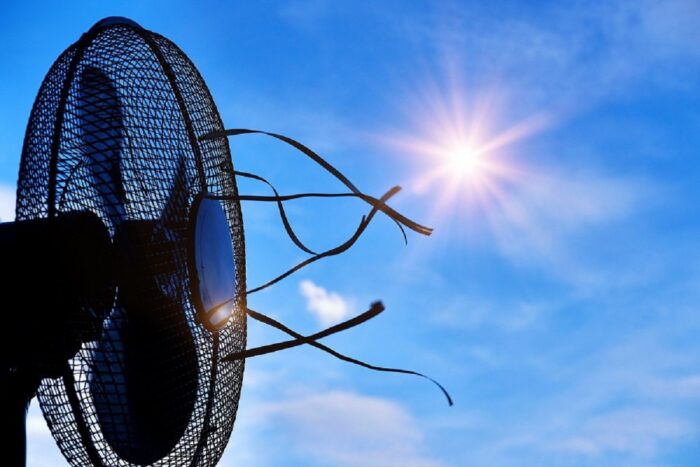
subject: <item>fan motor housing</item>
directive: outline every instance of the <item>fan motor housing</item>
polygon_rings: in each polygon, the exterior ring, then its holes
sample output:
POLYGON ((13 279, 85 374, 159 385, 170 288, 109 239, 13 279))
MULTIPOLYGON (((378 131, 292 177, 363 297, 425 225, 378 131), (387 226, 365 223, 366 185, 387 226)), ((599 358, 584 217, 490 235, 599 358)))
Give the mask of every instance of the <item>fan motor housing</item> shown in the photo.
POLYGON ((63 213, 59 217, 0 224, 0 243, 3 249, 3 265, 9 273, 3 279, 3 286, 14 299, 12 306, 6 309, 0 340, 2 361, 1 368, 20 368, 36 377, 59 377, 65 368, 65 360, 74 356, 82 343, 96 339, 101 322, 112 307, 114 294, 113 268, 111 242, 106 227, 94 213, 84 211, 63 213))

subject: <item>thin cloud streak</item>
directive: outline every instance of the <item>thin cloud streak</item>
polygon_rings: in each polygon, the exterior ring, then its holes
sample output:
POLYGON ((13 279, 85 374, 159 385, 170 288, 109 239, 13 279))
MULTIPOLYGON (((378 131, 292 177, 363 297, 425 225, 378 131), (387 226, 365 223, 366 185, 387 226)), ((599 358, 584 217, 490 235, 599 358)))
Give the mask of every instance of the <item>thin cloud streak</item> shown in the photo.
POLYGON ((515 9, 499 18, 477 13, 459 3, 448 3, 437 9, 427 21, 404 21, 397 25, 397 31, 413 41, 430 44, 444 62, 467 63, 469 75, 477 82, 507 82, 510 87, 522 91, 518 99, 522 106, 553 106, 577 113, 597 104, 614 93, 625 92, 625 88, 641 80, 651 78, 674 84, 677 78, 668 75, 660 65, 672 62, 699 61, 697 32, 700 22, 699 6, 692 0, 674 0, 663 2, 643 0, 636 2, 605 1, 595 3, 576 1, 542 7, 535 19, 515 9), (475 16, 483 19, 475 22, 475 16))
POLYGON ((644 458, 653 458, 663 446, 690 438, 694 432, 693 426, 687 421, 677 417, 670 416, 662 412, 651 410, 630 409, 617 411, 594 417, 586 421, 581 429, 581 433, 552 443, 550 448, 588 457, 595 457, 608 454, 625 453, 644 458))
POLYGON ((581 251, 577 246, 584 235, 602 231, 613 225, 619 225, 647 209, 658 190, 650 181, 628 177, 616 177, 590 171, 573 169, 566 171, 541 171, 536 175, 525 177, 507 193, 499 193, 492 208, 484 211, 498 251, 515 263, 542 267, 564 280, 584 287, 591 286, 608 279, 603 265, 591 264, 590 255, 581 251))
POLYGON ((437 467, 443 465, 425 453, 423 435, 416 420, 402 407, 397 403, 348 391, 332 391, 317 393, 310 393, 277 402, 270 402, 259 407, 257 413, 264 420, 286 427, 287 435, 292 438, 297 449, 320 464, 342 467, 392 467, 398 465, 409 467, 437 467))
MULTIPOLYGON (((504 378, 503 385, 512 384, 526 374, 533 393, 547 396, 534 398, 520 394, 511 396, 504 411, 487 403, 488 409, 477 409, 476 425, 464 429, 470 455, 465 457, 473 466, 566 465, 607 466, 630 465, 666 465, 663 461, 677 449, 692 448, 700 433, 696 418, 700 400, 700 380, 697 374, 697 353, 689 344, 697 333, 697 323, 682 331, 675 323, 688 323, 696 313, 695 309, 678 309, 653 321, 645 307, 658 307, 640 298, 639 314, 648 318, 630 330, 606 328, 621 326, 615 322, 601 324, 602 328, 572 330, 557 337, 539 335, 514 348, 507 342, 515 337, 507 334, 506 339, 491 338, 487 341, 496 348, 502 348, 495 363, 490 354, 484 365, 498 366, 486 372, 481 366, 480 378, 504 378), (537 350, 532 342, 545 337, 547 353, 537 350), (517 406, 516 414, 510 411, 517 406), (490 440, 485 444, 481 437, 490 440)), ((500 391, 500 385, 488 384, 489 390, 500 391)), ((697 292, 686 290, 680 294, 697 296, 697 292)), ((463 358, 475 349, 458 354, 463 358)))

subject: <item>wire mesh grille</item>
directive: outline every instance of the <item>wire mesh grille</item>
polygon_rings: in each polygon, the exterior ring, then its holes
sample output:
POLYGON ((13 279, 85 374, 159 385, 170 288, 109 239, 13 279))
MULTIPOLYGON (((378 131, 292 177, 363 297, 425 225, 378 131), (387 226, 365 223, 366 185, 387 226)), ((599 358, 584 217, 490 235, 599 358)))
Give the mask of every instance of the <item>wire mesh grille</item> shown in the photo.
POLYGON ((155 439, 172 446, 165 456, 144 452, 131 458, 152 459, 154 465, 214 465, 220 457, 233 428, 243 375, 244 362, 220 363, 218 357, 246 348, 244 236, 239 202, 224 201, 232 236, 236 266, 238 304, 230 325, 215 336, 196 322, 194 308, 190 301, 187 251, 189 206, 200 191, 224 195, 238 194, 227 140, 197 142, 197 137, 222 128, 220 117, 206 85, 189 59, 169 39, 125 23, 93 28, 56 60, 43 82, 32 111, 26 133, 18 184, 17 220, 51 217, 67 211, 92 211, 104 221, 116 245, 128 225, 139 240, 141 262, 133 270, 147 276, 139 290, 120 291, 111 306, 91 312, 102 317, 87 334, 101 336, 95 341, 85 343, 72 360, 63 378, 43 380, 37 396, 52 434, 71 465, 134 466, 121 455, 137 448, 140 439, 155 439), (171 351, 157 353, 159 360, 150 364, 159 366, 176 387, 163 387, 165 401, 183 407, 161 407, 162 413, 186 414, 185 419, 145 424, 143 430, 167 432, 168 425, 183 425, 183 431, 171 433, 134 433, 124 368, 126 332, 135 326, 128 299, 119 298, 119 293, 139 297, 138 310, 147 310, 154 317, 151 326, 157 346, 171 351), (110 99, 119 101, 116 107, 108 103, 110 99))

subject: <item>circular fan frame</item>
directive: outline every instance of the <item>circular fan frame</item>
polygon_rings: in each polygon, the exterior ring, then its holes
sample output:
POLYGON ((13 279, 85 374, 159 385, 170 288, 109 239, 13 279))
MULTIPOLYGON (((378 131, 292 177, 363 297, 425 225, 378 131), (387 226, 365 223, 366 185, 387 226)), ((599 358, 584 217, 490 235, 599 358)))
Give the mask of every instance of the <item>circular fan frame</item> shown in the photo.
MULTIPOLYGON (((130 221, 150 221, 154 226, 146 238, 146 266, 160 289, 178 303, 177 312, 185 315, 189 337, 194 340, 197 364, 196 400, 182 436, 167 454, 152 464, 160 466, 213 466, 219 461, 233 428, 239 400, 245 361, 220 362, 221 356, 242 351, 246 345, 245 257, 243 223, 229 146, 226 138, 200 141, 199 136, 223 129, 221 118, 205 82, 188 57, 173 42, 126 19, 112 18, 99 22, 59 56, 44 79, 32 110, 24 141, 17 192, 17 220, 53 218, 67 211, 91 211, 101 218, 114 240, 119 221, 105 201, 104 186, 98 188, 92 161, 85 156, 85 138, 81 137, 78 77, 90 67, 96 67, 112 79, 121 102, 124 121, 124 135, 119 165, 123 193, 112 193, 123 198, 125 217, 130 221), (229 198, 222 202, 229 223, 236 266, 236 310, 227 326, 217 333, 206 330, 198 321, 190 295, 187 246, 189 206, 202 191, 229 198)), ((86 310, 102 318, 92 321, 97 328, 81 330, 81 334, 99 336, 96 340, 83 343, 77 354, 69 362, 62 377, 43 379, 37 394, 42 411, 59 448, 72 465, 124 466, 133 464, 120 457, 105 437, 91 388, 96 372, 113 371, 111 390, 106 399, 115 414, 128 409, 119 393, 122 382, 115 360, 123 349, 118 333, 108 331, 120 317, 116 300, 101 310, 86 310), (102 361, 111 352, 112 360, 102 361)), ((163 363, 177 372, 178 356, 174 355, 163 363)), ((74 326, 88 326, 84 320, 75 322, 74 326)))

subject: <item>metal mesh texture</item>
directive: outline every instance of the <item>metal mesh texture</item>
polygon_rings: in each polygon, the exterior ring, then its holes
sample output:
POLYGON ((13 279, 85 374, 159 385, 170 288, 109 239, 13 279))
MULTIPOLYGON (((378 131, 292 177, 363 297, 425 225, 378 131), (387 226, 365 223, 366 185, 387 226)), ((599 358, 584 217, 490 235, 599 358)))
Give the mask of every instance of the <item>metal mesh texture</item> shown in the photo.
MULTIPOLYGON (((53 217, 69 211, 92 211, 100 217, 113 235, 125 221, 148 221, 150 226, 145 243, 145 264, 159 290, 175 305, 155 310, 165 327, 176 314, 187 328, 174 327, 167 331, 194 340, 195 354, 172 355, 161 363, 173 374, 183 371, 196 359, 196 400, 183 434, 166 456, 152 464, 162 466, 211 466, 219 460, 232 430, 239 401, 244 362, 222 363, 218 357, 245 349, 246 340, 244 235, 239 201, 223 201, 231 229, 236 265, 238 305, 229 325, 218 333, 211 333, 195 321, 196 312, 190 298, 187 246, 189 208, 196 195, 203 191, 223 195, 238 195, 228 143, 225 139, 198 142, 197 137, 223 128, 218 111, 202 78, 187 56, 168 39, 128 23, 93 27, 59 57, 44 79, 30 116, 23 149, 17 192, 17 220, 53 217), (104 128, 85 136, 85 112, 98 112, 85 104, 78 85, 79 77, 95 68, 110 78, 121 104, 122 132, 119 153, 105 147, 104 128), (118 166, 121 180, 118 185, 109 176, 109 167, 118 166), (112 165, 97 166, 110 158, 112 165), (101 152, 101 158, 86 156, 101 152)), ((37 394, 41 408, 59 448, 72 465, 132 466, 117 453, 104 436, 104 429, 121 431, 127 443, 132 435, 119 420, 129 408, 123 393, 125 383, 121 365, 123 348, 120 320, 127 319, 116 298, 86 335, 99 335, 98 340, 84 343, 61 378, 43 380, 37 394)), ((88 326, 83 320, 75 326, 88 326)), ((160 306, 158 301, 145 306, 160 306)))

